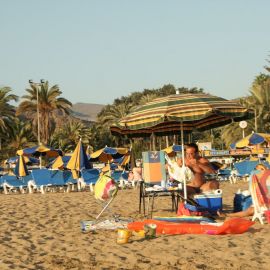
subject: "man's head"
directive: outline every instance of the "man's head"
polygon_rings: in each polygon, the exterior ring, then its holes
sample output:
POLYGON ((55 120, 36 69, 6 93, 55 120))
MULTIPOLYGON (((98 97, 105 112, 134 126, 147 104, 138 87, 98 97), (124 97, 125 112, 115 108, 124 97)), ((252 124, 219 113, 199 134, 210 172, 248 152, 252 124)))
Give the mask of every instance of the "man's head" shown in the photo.
POLYGON ((186 149, 186 158, 189 159, 193 159, 198 157, 198 153, 199 153, 197 144, 193 143, 189 143, 191 144, 187 144, 186 149))

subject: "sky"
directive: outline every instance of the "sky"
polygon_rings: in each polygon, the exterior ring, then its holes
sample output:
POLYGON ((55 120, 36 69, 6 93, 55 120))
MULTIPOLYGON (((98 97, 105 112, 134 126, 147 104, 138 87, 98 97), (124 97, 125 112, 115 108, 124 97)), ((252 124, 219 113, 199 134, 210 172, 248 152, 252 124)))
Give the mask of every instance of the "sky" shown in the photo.
POLYGON ((0 87, 7 86, 12 87, 12 93, 21 97, 29 85, 29 78, 38 83, 40 79, 49 80, 50 86, 59 85, 62 95, 73 103, 82 102, 100 104, 112 104, 115 98, 126 96, 135 91, 160 88, 166 84, 172 84, 176 87, 199 87, 211 94, 230 99, 248 95, 254 78, 265 71, 263 67, 268 64, 266 60, 270 60, 270 34, 269 21, 270 1, 266 0, 192 0, 186 1, 176 0, 32 0, 0 0, 0 87))

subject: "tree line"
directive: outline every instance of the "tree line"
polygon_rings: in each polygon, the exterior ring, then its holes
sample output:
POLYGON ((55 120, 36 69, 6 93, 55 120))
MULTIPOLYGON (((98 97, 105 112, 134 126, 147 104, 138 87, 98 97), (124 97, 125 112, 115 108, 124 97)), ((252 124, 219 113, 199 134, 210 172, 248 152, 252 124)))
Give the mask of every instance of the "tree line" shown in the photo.
MULTIPOLYGON (((47 81, 41 84, 30 83, 29 88, 26 89, 26 94, 21 97, 21 101, 17 107, 10 104, 19 101, 19 97, 13 94, 11 87, 0 87, 0 161, 15 155, 17 150, 20 149, 37 145, 38 139, 38 126, 37 109, 39 112, 39 131, 40 141, 45 144, 55 148, 59 148, 66 152, 72 151, 75 147, 79 138, 82 138, 84 145, 96 150, 105 146, 129 146, 131 142, 128 138, 112 136, 109 129, 110 126, 132 111, 137 106, 142 105, 155 98, 175 94, 177 90, 180 93, 205 93, 205 90, 201 88, 188 88, 184 87, 178 88, 171 84, 164 85, 163 87, 156 89, 145 89, 141 92, 134 92, 126 96, 114 99, 113 103, 105 106, 98 115, 96 123, 90 125, 74 117, 72 113, 72 103, 61 95, 63 94, 58 85, 49 86, 49 82, 47 81)), ((253 131, 266 133, 270 132, 270 66, 265 66, 265 72, 256 76, 249 90, 249 95, 238 99, 242 105, 255 111, 255 119, 248 120, 248 125, 245 131, 247 135, 253 131)), ((192 135, 192 141, 212 141, 215 149, 227 149, 229 145, 242 137, 242 131, 239 127, 239 123, 233 123, 224 127, 218 128, 208 131, 198 133, 194 132, 192 135)), ((132 144, 137 155, 144 150, 148 150, 150 143, 149 139, 135 139, 132 144)), ((157 141, 157 149, 165 147, 166 143, 180 142, 179 136, 168 136, 168 138, 160 137, 157 141)))

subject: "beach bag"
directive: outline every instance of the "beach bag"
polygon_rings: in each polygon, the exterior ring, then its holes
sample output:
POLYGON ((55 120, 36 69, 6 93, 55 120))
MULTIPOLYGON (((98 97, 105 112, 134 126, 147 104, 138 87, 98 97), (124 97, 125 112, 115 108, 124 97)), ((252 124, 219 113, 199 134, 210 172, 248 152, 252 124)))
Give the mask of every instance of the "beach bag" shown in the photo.
POLYGON ((112 177, 108 175, 110 174, 108 173, 105 174, 100 176, 95 185, 94 194, 95 192, 95 198, 99 200, 104 201, 116 196, 118 189, 118 187, 116 183, 112 177))

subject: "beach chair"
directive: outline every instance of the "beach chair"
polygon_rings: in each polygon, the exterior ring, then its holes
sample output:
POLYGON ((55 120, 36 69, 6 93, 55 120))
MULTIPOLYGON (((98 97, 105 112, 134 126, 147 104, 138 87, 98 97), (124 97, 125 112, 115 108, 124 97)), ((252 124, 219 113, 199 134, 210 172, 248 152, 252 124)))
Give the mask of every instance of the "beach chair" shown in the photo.
POLYGON ((172 202, 172 211, 177 211, 178 202, 176 202, 176 191, 166 189, 167 176, 165 166, 165 151, 149 151, 142 153, 143 167, 143 181, 140 182, 139 212, 141 213, 142 207, 143 205, 143 211, 144 217, 146 213, 145 208, 145 198, 149 199, 148 200, 147 210, 147 214, 151 216, 154 208, 154 201, 155 197, 171 196, 172 202), (151 206, 149 205, 151 201, 151 206))
POLYGON ((232 174, 232 170, 230 169, 219 169, 217 173, 217 180, 220 181, 225 181, 230 180, 231 174, 232 174))
POLYGON ((261 224, 264 224, 265 214, 270 208, 270 170, 264 170, 263 173, 256 171, 251 175, 250 180, 250 191, 252 199, 254 210, 254 214, 252 220, 253 222, 257 219, 259 220, 261 224))
POLYGON ((236 183, 237 180, 243 180, 248 181, 249 177, 251 173, 259 163, 259 161, 254 161, 244 160, 246 161, 237 162, 233 164, 234 168, 232 171, 230 179, 231 184, 232 183, 236 183))
POLYGON ((29 192, 32 193, 33 189, 37 189, 39 191, 43 194, 51 188, 51 191, 55 191, 57 187, 58 188, 63 188, 66 184, 65 178, 64 176, 64 172, 60 170, 39 169, 37 169, 32 171, 32 175, 33 181, 29 181, 28 184, 29 192))
POLYGON ((28 185, 28 180, 29 182, 32 178, 31 174, 28 175, 24 177, 18 177, 14 175, 3 175, 1 178, 3 189, 5 194, 10 194, 8 193, 20 191, 21 193, 25 193, 28 185))

